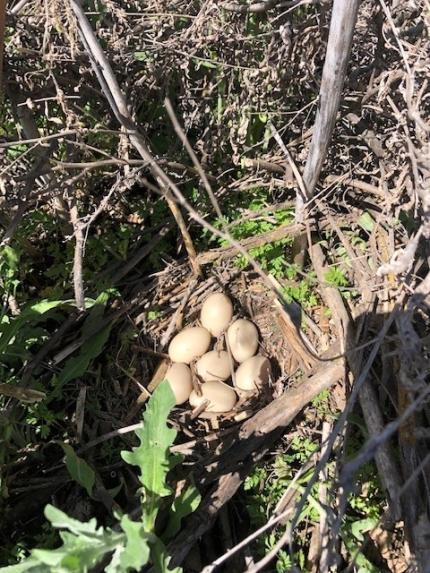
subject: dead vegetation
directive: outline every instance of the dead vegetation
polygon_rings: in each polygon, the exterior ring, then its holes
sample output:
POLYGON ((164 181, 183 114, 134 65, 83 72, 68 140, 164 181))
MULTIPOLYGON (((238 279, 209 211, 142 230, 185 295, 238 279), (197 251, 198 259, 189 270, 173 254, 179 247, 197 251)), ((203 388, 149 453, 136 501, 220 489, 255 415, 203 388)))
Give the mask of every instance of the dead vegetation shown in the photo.
POLYGON ((192 476, 204 499, 168 547, 174 564, 190 571, 234 570, 252 572, 266 569, 282 548, 293 556, 299 543, 306 548, 305 563, 292 562, 290 571, 359 571, 359 553, 378 571, 429 572, 429 325, 430 285, 428 240, 430 236, 429 7, 428 0, 362 2, 344 17, 355 29, 349 55, 347 33, 334 45, 332 2, 299 0, 248 3, 172 0, 84 3, 74 0, 21 1, 8 6, 6 20, 1 147, 0 210, 3 325, 20 319, 28 305, 42 301, 70 301, 42 327, 8 349, 6 328, 0 331, 1 394, 2 536, 5 565, 20 557, 15 547, 32 548, 43 507, 50 499, 81 520, 95 516, 108 523, 111 509, 136 512, 136 476, 119 461, 117 440, 130 440, 146 400, 163 376, 168 341, 183 324, 197 321, 199 306, 209 292, 223 287, 235 300, 235 311, 257 322, 275 373, 270 392, 222 418, 202 421, 179 407, 170 416, 181 437, 173 449, 186 455, 180 478, 192 476), (275 450, 285 452, 296 434, 316 436, 320 447, 296 471, 260 532, 236 524, 238 514, 244 523, 240 489, 248 475, 275 450), (342 529, 363 467, 370 462, 384 503, 376 525, 366 530, 356 555, 348 548, 342 529), (58 441, 68 441, 96 468, 99 482, 96 498, 89 500, 67 474, 58 441), (76 377, 65 374, 71 358, 82 355, 89 341, 107 332, 105 342, 76 377), (301 512, 317 486, 323 510, 318 520, 300 521, 301 512), (279 532, 275 543, 263 556, 252 553, 253 541, 271 528, 279 532), (348 72, 322 75, 327 49, 332 58, 343 56, 348 72), (92 299, 106 292, 108 305, 88 328, 92 299), (350 456, 353 417, 362 416, 365 429, 350 456), (312 406, 313 398, 330 388, 327 410, 321 413, 312 406), (299 495, 292 485, 308 470, 312 473, 299 495), (6 263, 17 252, 19 267, 6 263), (22 402, 43 399, 34 408, 22 402), (121 484, 118 498, 110 492, 121 484))

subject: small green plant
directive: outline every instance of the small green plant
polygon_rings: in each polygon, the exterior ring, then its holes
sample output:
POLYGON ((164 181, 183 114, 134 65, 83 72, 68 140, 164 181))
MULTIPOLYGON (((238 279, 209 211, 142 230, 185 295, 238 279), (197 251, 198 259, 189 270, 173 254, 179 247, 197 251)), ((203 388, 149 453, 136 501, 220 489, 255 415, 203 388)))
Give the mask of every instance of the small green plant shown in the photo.
POLYGON ((333 286, 342 287, 348 286, 349 283, 347 278, 340 268, 336 266, 332 266, 325 274, 325 279, 328 284, 333 286))
MULTIPOLYGON (((247 507, 252 525, 258 527, 266 523, 274 508, 285 492, 298 469, 302 467, 309 460, 319 447, 317 443, 305 437, 295 436, 291 441, 287 453, 280 453, 268 464, 258 467, 245 479, 244 488, 247 495, 247 507)), ((314 522, 318 521, 319 516, 318 495, 318 484, 315 484, 299 519, 299 524, 306 519, 314 522)), ((261 556, 268 552, 276 543, 282 533, 282 529, 275 529, 262 536, 257 543, 257 552, 261 556)), ((293 564, 290 555, 285 551, 280 551, 277 556, 276 568, 277 572, 288 570, 293 564)), ((303 564, 305 560, 306 539, 298 536, 295 551, 295 558, 299 564, 303 564)), ((312 468, 295 481, 294 489, 298 495, 303 492, 312 474, 312 468)))
POLYGON ((318 305, 318 299, 315 291, 313 287, 313 282, 312 275, 310 272, 304 279, 294 284, 288 285, 283 288, 283 293, 287 302, 297 301, 299 303, 305 308, 312 308, 318 305))
MULTIPOLYGON (((266 523, 278 501, 290 486, 297 492, 297 501, 303 493, 314 471, 312 466, 297 479, 297 472, 301 470, 317 451, 319 444, 305 436, 294 436, 290 443, 286 452, 277 454, 270 462, 256 468, 245 480, 244 487, 248 512, 252 526, 259 527, 266 523)), ((367 532, 373 529, 379 522, 384 510, 385 501, 379 484, 375 477, 375 469, 373 464, 367 464, 362 469, 356 480, 356 491, 349 497, 347 511, 344 517, 340 534, 348 562, 354 562, 359 573, 376 573, 380 570, 371 563, 361 550, 367 532)), ((306 558, 309 548, 309 538, 305 535, 310 523, 317 525, 324 510, 318 501, 320 483, 316 482, 312 487, 297 523, 297 533, 294 537, 293 556, 283 549, 277 553, 276 572, 280 573, 298 565, 303 573, 307 573, 306 558)), ((271 550, 279 539, 284 529, 276 528, 263 535, 257 542, 257 554, 261 557, 271 550)), ((327 401, 328 395, 325 390, 314 399, 313 404, 317 408, 327 401)), ((352 456, 361 445, 359 439, 348 445, 348 454, 352 456)), ((329 476, 333 474, 335 462, 329 461, 327 471, 329 476)), ((330 480, 326 485, 330 496, 332 489, 330 480)))
POLYGON ((328 401, 329 401, 330 391, 327 389, 321 392, 312 400, 312 404, 316 410, 318 416, 322 418, 328 416, 330 412, 328 401))
POLYGON ((19 284, 18 274, 20 256, 18 251, 10 246, 6 245, 0 249, 0 294, 2 298, 11 295, 15 296, 17 288, 19 284))
POLYGON ((162 314, 161 310, 157 309, 152 309, 147 312, 147 319, 150 321, 158 319, 162 314))
POLYGON ((340 292, 345 299, 351 299, 351 297, 356 297, 358 293, 355 289, 352 289, 349 281, 347 277, 343 271, 337 266, 333 266, 326 272, 324 277, 327 284, 338 288, 340 292))
MULTIPOLYGON (((241 240, 274 230, 291 222, 293 218, 293 213, 291 209, 282 209, 269 215, 247 219, 240 217, 240 208, 245 207, 250 211, 257 212, 265 208, 270 201, 267 190, 256 188, 246 196, 243 206, 239 197, 235 197, 235 203, 223 206, 224 215, 223 220, 217 219, 214 223, 214 227, 221 228, 225 225, 230 225, 230 233, 234 239, 241 240)), ((288 236, 279 240, 263 244, 250 250, 249 254, 257 261, 266 272, 278 278, 287 276, 289 265, 286 251, 292 243, 292 239, 288 236)), ((240 268, 245 268, 248 264, 248 259, 240 254, 235 260, 235 264, 240 268)), ((215 240, 218 245, 222 247, 230 244, 226 240, 212 237, 210 241, 215 240)), ((208 231, 202 231, 202 237, 208 237, 208 231)))
MULTIPOLYGON (((124 573, 130 571, 140 571, 144 565, 151 562, 156 573, 181 572, 180 568, 168 569, 170 559, 164 543, 179 530, 182 518, 194 511, 200 502, 199 493, 192 484, 183 489, 181 494, 173 500, 168 520, 163 532, 156 532, 156 519, 165 498, 174 494, 167 481, 168 472, 181 461, 181 456, 169 453, 177 432, 167 425, 168 415, 176 402, 168 381, 162 381, 149 401, 145 413, 143 427, 136 431, 140 444, 131 451, 122 451, 122 458, 129 464, 139 466, 139 474, 142 516, 139 520, 133 520, 127 515, 117 515, 113 527, 98 527, 95 519, 85 522, 77 521, 50 504, 45 507, 45 516, 55 530, 59 531, 62 545, 55 549, 34 549, 28 558, 16 565, 1 568, 0 572, 7 573, 85 573, 103 561, 106 573, 124 573)), ((66 462, 71 477, 91 493, 94 481, 93 470, 71 450, 70 446, 65 446, 66 462)))

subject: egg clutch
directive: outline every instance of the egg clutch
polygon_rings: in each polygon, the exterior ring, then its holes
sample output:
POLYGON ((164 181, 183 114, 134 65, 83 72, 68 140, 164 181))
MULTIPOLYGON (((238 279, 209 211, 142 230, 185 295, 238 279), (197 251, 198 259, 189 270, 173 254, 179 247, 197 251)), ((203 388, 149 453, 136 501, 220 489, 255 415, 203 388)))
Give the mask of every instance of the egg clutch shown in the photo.
POLYGON ((241 318, 233 321, 233 303, 224 293, 218 292, 209 296, 202 305, 200 316, 200 326, 186 327, 171 340, 168 351, 172 363, 165 375, 174 393, 177 406, 188 401, 193 409, 198 408, 205 412, 220 414, 232 411, 238 400, 238 396, 257 393, 269 382, 271 371, 270 362, 264 355, 257 354, 259 343, 258 329, 251 321, 241 318), (220 349, 224 338, 226 350, 220 349), (213 338, 217 339, 211 350, 213 338))

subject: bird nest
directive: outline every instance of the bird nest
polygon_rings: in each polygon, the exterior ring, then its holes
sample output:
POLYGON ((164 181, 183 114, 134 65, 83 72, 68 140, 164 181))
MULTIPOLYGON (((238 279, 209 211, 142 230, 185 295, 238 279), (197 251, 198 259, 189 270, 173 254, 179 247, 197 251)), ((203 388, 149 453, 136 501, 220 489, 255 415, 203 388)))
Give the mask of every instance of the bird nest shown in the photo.
MULTIPOLYGON (((270 383, 252 392, 242 392, 236 388, 239 398, 233 410, 221 414, 203 412, 198 408, 192 409, 188 402, 175 408, 172 418, 180 429, 190 436, 198 433, 211 431, 240 422, 250 417, 273 400, 281 395, 285 388, 294 386, 302 373, 311 371, 316 359, 315 345, 319 328, 311 318, 307 317, 307 325, 312 324, 314 329, 306 328, 306 334, 301 327, 301 316, 294 304, 282 305, 276 293, 280 286, 273 278, 265 280, 254 272, 238 270, 232 263, 212 267, 206 278, 198 279, 190 274, 187 265, 172 265, 154 278, 152 284, 136 295, 139 312, 132 318, 139 329, 139 342, 132 347, 138 356, 136 377, 140 380, 140 392, 129 411, 126 422, 131 422, 156 387, 163 379, 171 363, 167 350, 170 341, 183 327, 199 325, 202 305, 209 295, 215 292, 223 292, 233 301, 233 318, 244 318, 253 322, 257 327, 259 335, 259 353, 268 358, 271 365, 270 383)), ((218 350, 229 350, 222 334, 211 345, 218 350)), ((195 388, 200 384, 191 363, 195 388)), ((231 378, 227 383, 232 384, 231 378)))

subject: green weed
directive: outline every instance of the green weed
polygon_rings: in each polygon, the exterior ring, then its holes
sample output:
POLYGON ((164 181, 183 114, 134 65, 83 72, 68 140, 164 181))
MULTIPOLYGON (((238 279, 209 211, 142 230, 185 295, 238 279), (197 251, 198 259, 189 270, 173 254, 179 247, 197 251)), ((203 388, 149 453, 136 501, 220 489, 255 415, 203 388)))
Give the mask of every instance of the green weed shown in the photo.
MULTIPOLYGON (((291 483, 293 478, 318 450, 319 444, 306 437, 294 436, 285 453, 280 453, 267 463, 254 469, 245 481, 246 504, 252 527, 257 528, 266 523, 278 501, 291 483)), ((376 473, 372 463, 363 468, 356 481, 356 491, 349 497, 347 513, 344 518, 340 532, 345 551, 350 561, 354 559, 360 573, 379 573, 378 569, 362 554, 361 547, 365 533, 371 530, 379 521, 384 510, 384 500, 379 483, 375 477, 376 473)), ((306 558, 309 547, 309 540, 301 523, 308 529, 310 524, 318 525, 322 509, 319 504, 319 481, 312 488, 298 521, 293 548, 293 556, 285 549, 278 553, 275 567, 278 573, 298 565, 303 573, 307 573, 306 558)), ((261 558, 276 545, 285 527, 271 530, 257 542, 257 555, 261 558)), ((297 493, 297 500, 304 491, 314 470, 311 468, 295 481, 294 489, 297 493)), ((315 407, 323 409, 328 397, 325 391, 312 401, 315 407)), ((327 467, 328 476, 332 475, 335 463, 330 461, 327 467)), ((327 485, 329 494, 334 485, 328 481, 327 485)), ((360 442, 349 445, 357 450, 360 442)))
MULTIPOLYGON (((173 496, 173 491, 168 482, 168 474, 182 459, 179 455, 171 454, 170 448, 176 438, 176 431, 167 425, 168 416, 176 401, 168 383, 164 381, 158 387, 149 401, 144 416, 144 426, 135 432, 141 444, 131 450, 121 452, 124 462, 139 467, 139 480, 141 484, 141 519, 133 520, 127 515, 115 515, 115 521, 112 527, 97 526, 95 518, 85 522, 77 521, 50 504, 45 507, 45 516, 54 530, 58 531, 62 544, 54 549, 33 549, 28 557, 17 564, 0 569, 4 573, 85 573, 103 561, 106 573, 125 573, 131 571, 139 571, 150 561, 157 573, 180 572, 181 568, 169 569, 170 558, 164 543, 179 530, 182 519, 197 508, 200 501, 199 493, 192 484, 187 486, 173 502, 167 523, 162 532, 156 532, 155 522, 164 498, 173 496)), ((74 452, 70 445, 64 444, 67 468, 72 478, 91 494, 95 478, 93 469, 74 452)))

